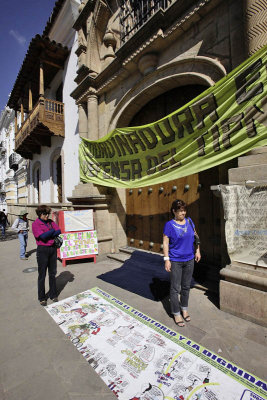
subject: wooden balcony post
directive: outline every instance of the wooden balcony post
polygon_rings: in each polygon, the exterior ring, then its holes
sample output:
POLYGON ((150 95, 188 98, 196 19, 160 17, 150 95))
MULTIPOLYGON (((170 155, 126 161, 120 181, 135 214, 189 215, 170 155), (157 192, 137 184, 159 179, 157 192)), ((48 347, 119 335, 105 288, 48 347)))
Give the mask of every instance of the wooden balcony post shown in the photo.
POLYGON ((18 132, 17 119, 17 110, 15 110, 15 137, 17 133, 18 132))
POLYGON ((42 99, 44 98, 44 79, 43 68, 43 64, 41 61, 40 66, 40 71, 39 88, 39 98, 42 99))
POLYGON ((29 103, 28 108, 29 112, 32 111, 32 94, 31 85, 31 81, 29 84, 29 103))
POLYGON ((24 109, 22 99, 21 102, 21 125, 24 121, 24 109))

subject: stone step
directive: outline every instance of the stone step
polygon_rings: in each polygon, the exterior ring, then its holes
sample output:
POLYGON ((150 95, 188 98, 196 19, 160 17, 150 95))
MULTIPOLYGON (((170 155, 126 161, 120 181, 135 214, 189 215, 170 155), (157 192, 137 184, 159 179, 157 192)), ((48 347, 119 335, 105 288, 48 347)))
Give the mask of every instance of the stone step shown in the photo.
POLYGON ((241 167, 247 166, 258 165, 267 164, 267 152, 264 153, 252 155, 249 155, 238 157, 238 166, 241 167))
POLYGON ((121 263, 123 263, 130 258, 130 254, 118 253, 109 253, 111 254, 107 254, 107 257, 113 260, 117 261, 121 263))
POLYGON ((131 254, 135 251, 139 251, 148 253, 158 255, 162 255, 162 256, 164 255, 156 252, 153 252, 149 250, 139 249, 129 246, 126 246, 124 247, 119 248, 119 251, 124 253, 131 254))
POLYGON ((267 153, 267 146, 261 146, 263 147, 258 147, 251 150, 246 154, 250 155, 263 153, 267 153))
POLYGON ((235 168, 230 169, 228 173, 229 173, 229 184, 245 184, 247 180, 248 181, 254 179, 252 180, 258 182, 262 182, 266 181, 267 173, 267 164, 264 164, 259 167, 258 165, 248 166, 246 166, 235 168))

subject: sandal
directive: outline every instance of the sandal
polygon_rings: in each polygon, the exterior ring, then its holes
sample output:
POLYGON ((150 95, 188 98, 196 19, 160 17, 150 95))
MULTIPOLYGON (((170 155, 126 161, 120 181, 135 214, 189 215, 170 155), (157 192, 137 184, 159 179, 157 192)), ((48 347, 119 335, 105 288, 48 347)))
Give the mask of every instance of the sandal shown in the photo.
POLYGON ((186 322, 190 322, 191 320, 190 314, 189 316, 188 314, 185 318, 184 316, 184 314, 183 317, 186 322))
POLYGON ((176 325, 180 327, 184 327, 185 325, 183 321, 183 320, 176 321, 174 316, 174 321, 176 325))
POLYGON ((40 305, 45 306, 47 306, 47 301, 46 300, 42 300, 41 302, 40 300, 40 305))

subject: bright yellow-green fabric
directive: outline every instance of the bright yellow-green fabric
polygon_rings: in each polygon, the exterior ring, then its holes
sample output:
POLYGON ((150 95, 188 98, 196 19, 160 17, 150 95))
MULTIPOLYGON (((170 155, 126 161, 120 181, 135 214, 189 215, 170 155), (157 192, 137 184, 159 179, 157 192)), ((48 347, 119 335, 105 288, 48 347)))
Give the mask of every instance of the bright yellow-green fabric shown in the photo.
POLYGON ((116 129, 98 141, 92 141, 82 138, 79 151, 80 171, 80 177, 82 182, 92 182, 103 186, 132 188, 161 183, 167 181, 196 173, 220 164, 239 156, 256 147, 267 145, 267 45, 214 85, 200 95, 178 110, 158 121, 142 126, 116 129))

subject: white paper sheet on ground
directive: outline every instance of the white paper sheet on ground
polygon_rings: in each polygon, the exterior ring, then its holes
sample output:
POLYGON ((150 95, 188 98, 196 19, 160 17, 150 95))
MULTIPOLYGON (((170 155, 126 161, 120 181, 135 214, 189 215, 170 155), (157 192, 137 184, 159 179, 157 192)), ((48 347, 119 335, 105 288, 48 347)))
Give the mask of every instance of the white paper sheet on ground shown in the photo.
POLYGON ((267 384, 255 376, 178 333, 98 288, 94 288, 46 307, 47 311, 110 389, 120 400, 249 400, 262 400, 266 398, 267 384))

